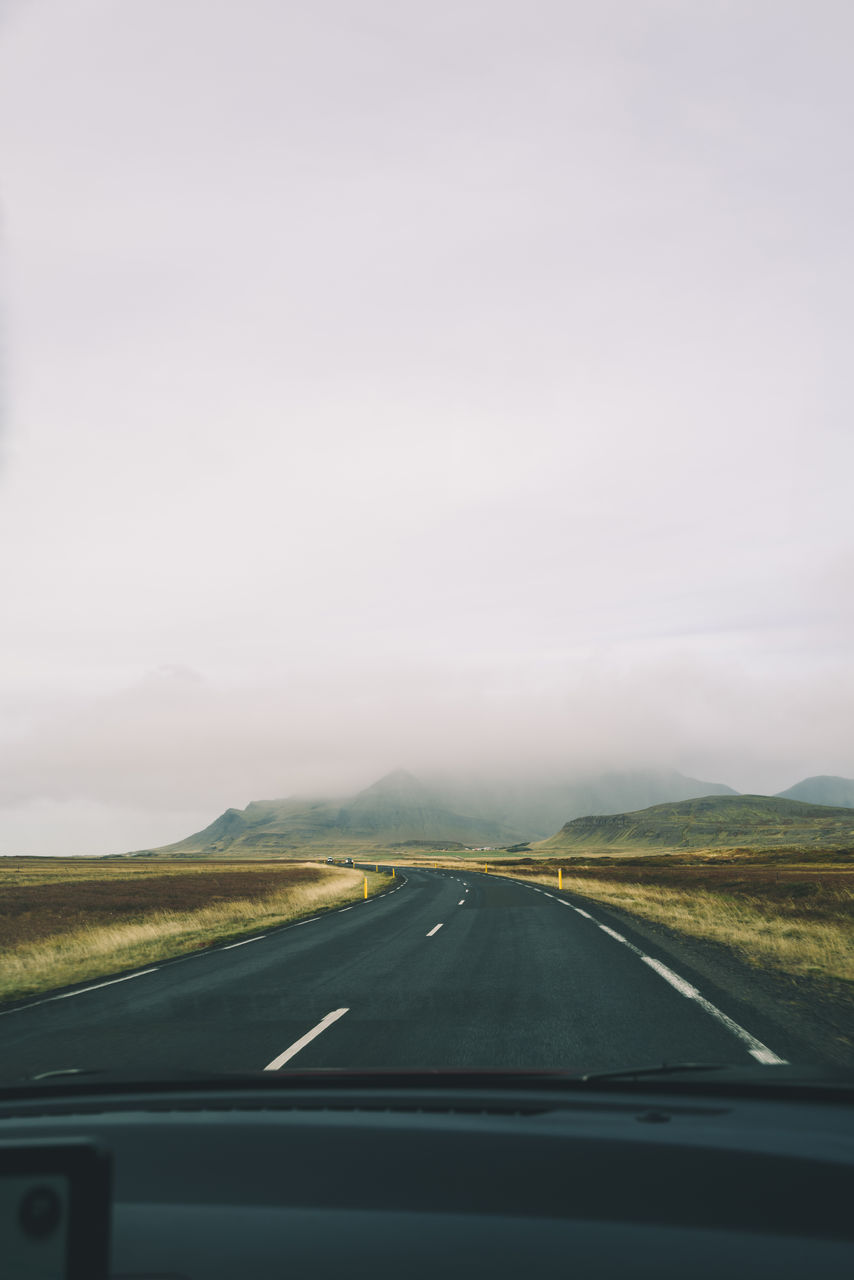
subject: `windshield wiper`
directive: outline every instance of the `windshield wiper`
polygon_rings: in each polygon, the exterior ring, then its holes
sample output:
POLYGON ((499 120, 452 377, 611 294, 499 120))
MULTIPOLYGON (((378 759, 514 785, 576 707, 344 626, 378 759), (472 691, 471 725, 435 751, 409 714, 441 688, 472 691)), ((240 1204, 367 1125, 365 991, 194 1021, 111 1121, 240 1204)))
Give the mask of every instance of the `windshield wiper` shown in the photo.
POLYGON ((104 1074, 103 1069, 95 1068, 79 1068, 73 1067, 67 1068, 55 1069, 39 1073, 28 1078, 31 1081, 39 1081, 59 1077, 104 1074))
POLYGON ((726 1069, 726 1064, 718 1063, 693 1063, 664 1063, 656 1065, 585 1074, 577 1077, 578 1081, 586 1083, 608 1080, 630 1079, 642 1076, 665 1075, 676 1074, 686 1072, 701 1072, 720 1071, 726 1069))

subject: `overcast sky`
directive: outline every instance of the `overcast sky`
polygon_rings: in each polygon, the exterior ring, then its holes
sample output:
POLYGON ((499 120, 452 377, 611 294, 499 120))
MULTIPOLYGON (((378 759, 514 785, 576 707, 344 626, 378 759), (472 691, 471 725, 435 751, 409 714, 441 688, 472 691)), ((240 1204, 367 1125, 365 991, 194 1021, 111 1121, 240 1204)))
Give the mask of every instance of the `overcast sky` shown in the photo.
POLYGON ((176 839, 250 799, 355 787, 396 766, 563 770, 667 766, 744 790, 776 791, 811 773, 854 775, 854 431, 852 424, 854 6, 844 0, 103 0, 0 0, 0 106, 4 375, 0 470, 0 852, 112 852, 176 839))

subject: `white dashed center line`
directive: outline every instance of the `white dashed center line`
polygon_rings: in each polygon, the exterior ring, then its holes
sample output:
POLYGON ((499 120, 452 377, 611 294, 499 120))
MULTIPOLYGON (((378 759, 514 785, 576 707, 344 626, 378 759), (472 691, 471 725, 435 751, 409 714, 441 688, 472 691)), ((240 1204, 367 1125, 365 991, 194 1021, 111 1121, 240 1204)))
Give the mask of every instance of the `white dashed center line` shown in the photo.
POLYGON ((348 1008, 341 1008, 327 1014, 318 1024, 267 1065, 264 1069, 270 1071, 277 1070, 286 1062, 291 1059, 332 1024, 348 1012, 348 1008))
POLYGON ((426 935, 426 937, 431 937, 437 933, 443 926, 444 921, 434 926, 426 935))

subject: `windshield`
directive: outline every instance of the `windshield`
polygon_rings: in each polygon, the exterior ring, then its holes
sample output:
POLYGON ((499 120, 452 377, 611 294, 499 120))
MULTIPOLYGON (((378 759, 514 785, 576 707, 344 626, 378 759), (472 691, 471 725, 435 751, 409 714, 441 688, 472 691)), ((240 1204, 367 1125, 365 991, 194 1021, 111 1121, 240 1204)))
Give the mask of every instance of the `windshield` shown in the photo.
POLYGON ((0 1081, 7 1085, 56 1072, 134 1073, 475 1068, 601 1073, 670 1066, 738 1067, 769 1081, 788 1067, 848 1070, 854 1061, 852 886, 854 814, 850 335, 854 12, 845 3, 510 0, 322 0, 307 4, 252 0, 1 0, 0 7, 4 381, 0 435, 0 1081))

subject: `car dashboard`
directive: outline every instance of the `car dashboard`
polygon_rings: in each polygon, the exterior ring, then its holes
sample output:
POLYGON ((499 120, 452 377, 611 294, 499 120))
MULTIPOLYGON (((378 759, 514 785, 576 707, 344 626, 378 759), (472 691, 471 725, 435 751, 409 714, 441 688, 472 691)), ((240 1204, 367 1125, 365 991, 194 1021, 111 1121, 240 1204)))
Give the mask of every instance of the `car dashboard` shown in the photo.
POLYGON ((847 1091, 755 1090, 667 1080, 593 1081, 569 1086, 547 1076, 513 1080, 466 1073, 395 1078, 282 1074, 278 1077, 114 1085, 46 1081, 25 1090, 0 1090, 0 1140, 7 1149, 48 1142, 81 1141, 106 1154, 111 1166, 108 1274, 119 1280, 217 1280, 221 1277, 472 1276, 712 1277, 725 1275, 849 1277, 854 1271, 854 1109, 847 1091))

